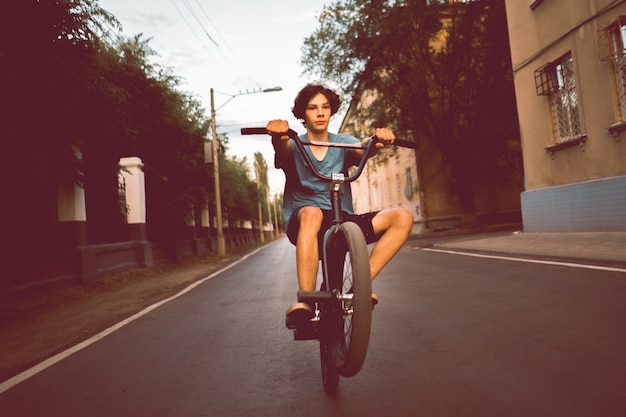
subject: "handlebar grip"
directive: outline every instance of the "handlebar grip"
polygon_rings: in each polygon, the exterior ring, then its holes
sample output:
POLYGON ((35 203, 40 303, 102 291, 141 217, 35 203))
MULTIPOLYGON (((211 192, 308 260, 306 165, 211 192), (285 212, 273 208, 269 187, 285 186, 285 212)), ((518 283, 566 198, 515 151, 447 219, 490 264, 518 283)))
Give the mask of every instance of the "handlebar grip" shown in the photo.
POLYGON ((268 134, 267 129, 264 127, 253 127, 251 128, 241 128, 241 135, 253 135, 268 134))
MULTIPOLYGON (((261 135, 261 134, 265 135, 269 134, 266 128, 264 127, 251 127, 249 128, 241 128, 241 135, 261 135)), ((285 132, 286 136, 293 139, 297 139, 298 137, 298 133, 291 129, 289 129, 288 132, 285 132)))
MULTIPOLYGON (((393 143, 392 145, 401 147, 417 149, 417 144, 414 142, 403 139, 400 139, 396 138, 393 143)), ((373 138, 372 139, 376 141, 380 141, 379 140, 375 135, 371 137, 373 138)))
POLYGON ((397 139, 394 141, 394 145, 397 146, 416 149, 417 148, 417 144, 414 142, 406 140, 401 139, 397 139))

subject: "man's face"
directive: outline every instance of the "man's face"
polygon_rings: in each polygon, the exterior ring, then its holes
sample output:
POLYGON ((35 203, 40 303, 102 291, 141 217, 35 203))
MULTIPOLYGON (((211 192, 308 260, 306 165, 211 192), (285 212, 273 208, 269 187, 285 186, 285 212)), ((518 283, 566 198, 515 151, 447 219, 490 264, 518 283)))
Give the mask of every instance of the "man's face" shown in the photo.
POLYGON ((308 103, 305 113, 305 121, 307 128, 314 132, 323 132, 327 131, 331 115, 331 107, 327 98, 322 94, 317 94, 308 103))

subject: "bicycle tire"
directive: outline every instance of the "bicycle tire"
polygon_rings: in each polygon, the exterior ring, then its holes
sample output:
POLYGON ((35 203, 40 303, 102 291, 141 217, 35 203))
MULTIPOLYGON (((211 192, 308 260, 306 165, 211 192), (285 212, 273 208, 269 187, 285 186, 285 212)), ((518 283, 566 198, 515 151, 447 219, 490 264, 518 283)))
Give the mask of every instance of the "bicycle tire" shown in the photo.
POLYGON ((338 389, 340 374, 329 352, 328 333, 325 333, 320 339, 320 354, 322 377, 322 381, 324 389, 327 394, 335 394, 338 389))
POLYGON ((328 279, 331 291, 336 291, 341 294, 347 294, 352 290, 352 300, 348 301, 337 300, 329 305, 329 337, 328 344, 330 355, 341 375, 345 377, 354 376, 362 368, 367 352, 371 329, 372 302, 371 297, 371 276, 369 264, 369 255, 364 237, 360 228, 354 222, 345 222, 333 229, 327 240, 326 253, 328 279))

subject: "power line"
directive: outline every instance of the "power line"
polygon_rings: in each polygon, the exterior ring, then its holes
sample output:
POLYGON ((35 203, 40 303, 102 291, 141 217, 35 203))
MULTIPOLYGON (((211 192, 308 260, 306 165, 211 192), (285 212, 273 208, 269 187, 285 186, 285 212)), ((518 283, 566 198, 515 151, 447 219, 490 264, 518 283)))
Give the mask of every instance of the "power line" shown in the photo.
MULTIPOLYGON (((217 28, 212 21, 198 0, 195 0, 196 6, 200 11, 208 23, 213 27, 214 31, 219 37, 221 41, 220 43, 225 45, 230 52, 230 56, 228 56, 213 37, 209 33, 202 21, 201 18, 192 5, 189 0, 180 0, 188 11, 193 17, 196 22, 204 33, 211 41, 215 46, 222 59, 220 63, 226 65, 229 71, 224 71, 221 65, 219 65, 221 70, 228 75, 235 75, 236 78, 249 79, 252 83, 258 87, 260 85, 241 63, 217 28)), ((171 0, 179 13, 187 25, 197 38, 199 38, 189 22, 185 17, 179 7, 171 0)))
POLYGON ((207 52, 211 58, 222 71, 225 72, 219 61, 215 59, 208 48, 202 40, 201 38, 195 31, 191 25, 182 12, 176 4, 174 0, 170 0, 173 5, 187 26, 191 31, 200 43, 202 46, 207 52))
POLYGON ((237 56, 230 47, 226 40, 221 34, 219 30, 215 25, 206 12, 199 1, 200 0, 194 0, 202 13, 219 37, 230 53, 234 58, 236 62, 241 68, 247 77, 249 77, 258 87, 259 85, 251 74, 248 72, 246 67, 239 60, 237 56))
POLYGON ((194 18, 205 34, 219 49, 219 44, 211 37, 198 17, 194 10, 188 2, 187 0, 182 0, 183 3, 194 18))

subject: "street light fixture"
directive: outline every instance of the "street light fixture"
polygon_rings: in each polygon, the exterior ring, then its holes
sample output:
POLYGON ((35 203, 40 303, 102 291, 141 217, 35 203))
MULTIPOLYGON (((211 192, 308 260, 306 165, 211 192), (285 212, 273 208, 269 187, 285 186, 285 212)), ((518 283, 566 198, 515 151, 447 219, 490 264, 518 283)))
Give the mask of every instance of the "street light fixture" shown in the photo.
POLYGON ((281 91, 283 87, 275 87, 264 89, 258 89, 250 91, 241 92, 233 95, 224 103, 216 109, 214 102, 214 89, 210 88, 211 114, 212 144, 212 156, 214 172, 215 190, 216 218, 218 255, 225 255, 225 241, 223 232, 222 215, 221 198, 219 174, 217 141, 216 122, 215 118, 216 112, 236 97, 242 95, 281 91))

